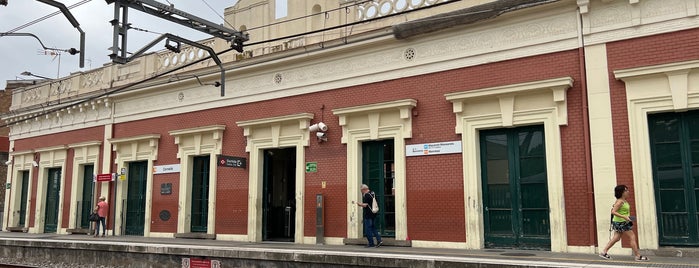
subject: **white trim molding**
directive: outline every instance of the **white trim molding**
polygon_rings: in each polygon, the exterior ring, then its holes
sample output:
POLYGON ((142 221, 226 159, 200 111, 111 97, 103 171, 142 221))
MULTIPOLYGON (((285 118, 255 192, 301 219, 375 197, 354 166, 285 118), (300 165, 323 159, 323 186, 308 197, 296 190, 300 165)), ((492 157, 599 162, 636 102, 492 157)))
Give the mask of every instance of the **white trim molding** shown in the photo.
MULTIPOLYGON (((99 197, 94 195, 96 189, 83 189, 83 180, 93 180, 93 177, 85 178, 84 175, 84 165, 93 165, 93 176, 98 173, 100 150, 101 141, 91 141, 87 142, 67 145, 74 151, 72 170, 72 172, 70 206, 70 211, 68 227, 69 229, 80 228, 79 223, 76 223, 78 218, 78 213, 77 206, 78 202, 84 202, 87 200, 82 200, 82 193, 87 190, 92 191, 93 193, 91 203, 99 197)), ((87 217, 90 215, 81 215, 81 217, 87 217)))
POLYGON ((348 222, 347 231, 347 238, 361 238, 362 232, 362 214, 358 208, 353 202, 361 199, 360 188, 362 181, 362 148, 361 143, 364 141, 390 139, 394 140, 395 190, 395 221, 396 231, 395 235, 397 240, 407 240, 407 232, 406 171, 405 139, 412 137, 412 110, 418 103, 413 98, 352 107, 334 109, 333 114, 339 117, 339 123, 343 130, 342 143, 347 144, 347 218, 348 222))
MULTIPOLYGON (((606 44, 585 46, 586 77, 589 122, 590 143, 594 199, 597 246, 603 249, 609 239, 609 217, 612 204, 615 200, 613 190, 617 183, 612 113, 611 95, 606 44)), ((614 247, 614 254, 621 248, 621 243, 617 243, 614 247)))
POLYGON ((659 236, 653 175, 648 120, 648 115, 652 113, 669 112, 680 112, 699 108, 699 90, 696 86, 699 82, 699 60, 690 61, 613 71, 616 78, 623 81, 626 85, 626 89, 630 139, 636 210, 638 215, 638 231, 639 247, 646 249, 657 249, 659 245, 659 236))
MULTIPOLYGON (((12 167, 8 166, 8 177, 12 183, 8 194, 6 190, 5 205, 11 209, 5 209, 6 215, 4 216, 7 220, 3 220, 3 230, 7 230, 8 227, 17 227, 28 228, 31 211, 30 209, 32 200, 31 195, 33 186, 35 187, 32 183, 35 170, 32 163, 34 160, 34 150, 26 150, 28 151, 15 152, 11 152, 9 157, 12 161, 12 167), (24 226, 19 226, 20 219, 21 187, 22 174, 26 170, 29 174, 29 180, 27 184, 27 191, 25 211, 24 226)), ((10 141, 10 143, 14 143, 14 141, 10 141)))
POLYGON ((536 124, 543 124, 545 133, 545 145, 547 165, 547 181, 551 228, 551 252, 566 252, 568 248, 567 240, 560 133, 560 126, 567 124, 567 112, 560 109, 567 109, 565 94, 572 85, 574 80, 570 76, 553 79, 446 94, 446 100, 453 102, 453 110, 456 116, 456 133, 462 134, 465 215, 466 227, 466 247, 470 249, 480 249, 484 247, 484 230, 482 184, 480 164, 479 131, 485 129, 522 126, 536 124))
MULTIPOLYGON (((144 237, 150 236, 152 202, 153 164, 157 159, 160 134, 149 134, 137 136, 107 139, 112 146, 112 150, 117 153, 115 161, 118 171, 122 168, 127 168, 129 162, 140 161, 147 161, 146 180, 146 197, 145 204, 144 237)), ((115 215, 121 215, 123 208, 120 200, 126 197, 128 189, 128 184, 117 180, 113 182, 104 182, 102 186, 103 190, 110 183, 116 183, 117 192, 116 195, 118 199, 114 205, 116 213, 115 215)), ((121 228, 124 223, 122 218, 117 216, 114 225, 116 235, 122 235, 121 228)))
POLYGON ((36 200, 34 227, 29 229, 29 233, 43 233, 45 224, 46 190, 47 192, 48 170, 50 168, 61 168, 61 176, 59 186, 59 198, 57 224, 56 232, 59 234, 65 234, 62 224, 63 204, 66 184, 65 183, 65 167, 67 154, 66 145, 61 145, 59 146, 55 146, 37 149, 34 151, 40 154, 40 159, 38 169, 38 173, 37 192, 34 198, 36 200))
POLYGON ((296 201, 294 243, 304 243, 304 226, 305 166, 305 147, 309 145, 309 133, 308 128, 313 115, 309 113, 301 113, 291 115, 259 119, 235 122, 238 126, 244 128, 244 135, 247 140, 246 150, 250 155, 248 210, 248 219, 247 242, 262 242, 262 217, 263 171, 264 163, 263 150, 268 149, 295 147, 296 155, 296 172, 295 197, 296 201))
POLYGON ((208 203, 207 234, 214 235, 215 233, 216 207, 217 155, 221 154, 223 133, 226 127, 225 125, 214 125, 210 126, 171 131, 168 133, 176 138, 174 142, 178 147, 178 151, 177 156, 180 160, 181 168, 179 185, 178 218, 177 233, 187 233, 191 232, 191 216, 193 156, 209 155, 209 161, 208 203))

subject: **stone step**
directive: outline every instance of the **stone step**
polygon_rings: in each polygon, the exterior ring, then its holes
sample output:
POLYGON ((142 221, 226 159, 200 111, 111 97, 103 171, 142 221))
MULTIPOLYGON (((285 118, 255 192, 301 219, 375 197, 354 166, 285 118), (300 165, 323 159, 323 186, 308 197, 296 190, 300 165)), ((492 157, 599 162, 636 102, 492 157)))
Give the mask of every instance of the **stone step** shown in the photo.
POLYGON ((693 258, 699 258, 699 248, 692 248, 672 247, 663 247, 652 251, 656 256, 667 257, 693 258))
POLYGON ((176 238, 193 239, 205 239, 212 240, 216 239, 216 235, 215 234, 197 233, 177 233, 173 236, 176 238))
MULTIPOLYGON (((412 247, 412 244, 410 240, 397 240, 393 238, 382 238, 383 244, 383 246, 407 247, 412 247)), ((346 238, 342 240, 345 245, 367 245, 368 241, 364 238, 358 239, 352 239, 346 238)))

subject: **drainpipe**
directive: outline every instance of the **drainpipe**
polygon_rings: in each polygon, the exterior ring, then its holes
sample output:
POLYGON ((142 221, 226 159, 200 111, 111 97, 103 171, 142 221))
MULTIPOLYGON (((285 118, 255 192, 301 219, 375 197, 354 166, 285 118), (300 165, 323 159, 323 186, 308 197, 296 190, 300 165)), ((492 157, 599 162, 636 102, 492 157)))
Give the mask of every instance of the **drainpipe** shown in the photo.
POLYGON ((579 48, 578 49, 581 81, 581 91, 582 103, 581 110, 583 118, 584 144, 586 176, 587 187, 588 205, 593 216, 589 217, 589 224, 592 228, 589 233, 589 241, 593 247, 597 246, 596 235, 597 231, 594 202, 594 190, 592 174, 590 133, 589 118, 589 112, 587 91, 586 76, 585 49, 585 45, 583 33, 583 17, 579 6, 577 14, 579 24, 578 31, 579 48))

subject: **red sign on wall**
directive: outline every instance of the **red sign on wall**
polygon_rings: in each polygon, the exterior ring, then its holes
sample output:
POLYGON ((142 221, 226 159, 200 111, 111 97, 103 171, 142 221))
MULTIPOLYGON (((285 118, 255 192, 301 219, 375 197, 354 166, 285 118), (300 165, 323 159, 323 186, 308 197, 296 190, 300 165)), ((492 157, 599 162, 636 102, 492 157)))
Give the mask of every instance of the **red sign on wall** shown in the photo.
POLYGON ((98 174, 96 177, 96 181, 98 182, 113 181, 113 174, 98 174))
POLYGON ((211 260, 207 259, 190 258, 190 268, 211 268, 211 260))

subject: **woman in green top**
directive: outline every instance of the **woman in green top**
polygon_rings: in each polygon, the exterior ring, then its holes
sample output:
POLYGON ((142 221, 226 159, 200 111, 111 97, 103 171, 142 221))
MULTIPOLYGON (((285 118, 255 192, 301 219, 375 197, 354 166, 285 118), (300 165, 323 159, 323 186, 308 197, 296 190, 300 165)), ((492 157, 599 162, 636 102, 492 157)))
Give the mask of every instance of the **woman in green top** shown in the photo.
POLYGON ((615 196, 617 199, 613 206, 611 212, 613 216, 612 221, 612 230, 614 230, 614 235, 602 252, 600 252, 599 256, 605 259, 612 259, 608 254, 608 250, 625 235, 630 242, 636 261, 648 261, 647 257, 641 255, 638 248, 635 235, 632 229, 634 218, 630 216, 630 206, 627 200, 629 193, 628 187, 624 185, 615 186, 615 196))

